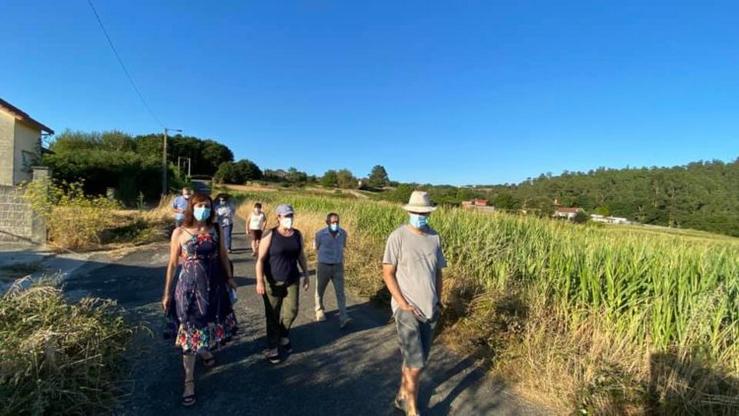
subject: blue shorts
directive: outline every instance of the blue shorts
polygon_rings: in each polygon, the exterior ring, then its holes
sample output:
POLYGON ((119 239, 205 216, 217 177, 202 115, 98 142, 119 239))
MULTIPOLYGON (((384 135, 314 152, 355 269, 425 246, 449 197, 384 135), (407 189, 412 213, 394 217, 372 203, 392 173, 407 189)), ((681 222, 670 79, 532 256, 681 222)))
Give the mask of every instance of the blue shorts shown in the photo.
POLYGON ((439 312, 435 313, 433 318, 424 322, 420 321, 412 311, 405 311, 401 309, 397 309, 395 315, 395 319, 400 348, 403 358, 403 366, 409 368, 420 369, 424 367, 427 361, 429 356, 435 328, 439 318, 439 312))

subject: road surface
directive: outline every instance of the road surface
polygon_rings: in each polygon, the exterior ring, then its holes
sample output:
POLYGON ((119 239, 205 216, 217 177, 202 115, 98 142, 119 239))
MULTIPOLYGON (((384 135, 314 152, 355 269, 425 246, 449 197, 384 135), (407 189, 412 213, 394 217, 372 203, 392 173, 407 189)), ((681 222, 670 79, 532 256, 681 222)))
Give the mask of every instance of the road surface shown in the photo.
MULTIPOLYGON (((128 310, 131 320, 145 323, 154 334, 138 334, 128 357, 132 370, 124 385, 131 391, 115 414, 128 415, 277 415, 400 415, 390 404, 398 387, 401 358, 389 312, 356 298, 349 297, 349 309, 354 321, 348 329, 339 329, 332 286, 326 293, 328 321, 314 323, 312 292, 301 292, 299 315, 291 333, 295 352, 276 367, 265 361, 261 353, 264 347, 265 331, 262 302, 254 290, 254 263, 243 231, 235 233, 233 258, 239 287, 236 307, 241 333, 234 342, 217 354, 218 366, 206 372, 198 361, 196 381, 197 403, 191 410, 180 406, 183 375, 180 356, 172 341, 161 337, 162 320, 160 303, 167 257, 167 244, 157 244, 134 251, 118 259, 109 259, 103 254, 97 255, 76 271, 66 285, 66 290, 73 296, 88 294, 115 299, 128 310)), ((541 413, 509 393, 505 384, 476 367, 474 360, 458 356, 437 344, 433 348, 428 371, 423 375, 420 401, 427 415, 520 415, 541 413)), ((237 224, 237 230, 243 230, 243 221, 237 224)), ((311 290, 316 282, 312 277, 311 290)))

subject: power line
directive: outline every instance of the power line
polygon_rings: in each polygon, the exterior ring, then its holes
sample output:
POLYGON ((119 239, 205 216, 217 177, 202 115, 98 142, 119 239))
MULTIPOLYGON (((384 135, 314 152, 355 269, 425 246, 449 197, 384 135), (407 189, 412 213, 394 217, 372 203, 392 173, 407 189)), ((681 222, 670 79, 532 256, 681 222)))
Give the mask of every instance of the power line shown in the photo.
POLYGON ((87 0, 88 3, 95 16, 104 35, 109 45, 125 75, 144 106, 154 120, 163 128, 165 127, 148 104, 132 77, 115 47, 106 29, 105 28, 99 15, 91 0, 87 0))

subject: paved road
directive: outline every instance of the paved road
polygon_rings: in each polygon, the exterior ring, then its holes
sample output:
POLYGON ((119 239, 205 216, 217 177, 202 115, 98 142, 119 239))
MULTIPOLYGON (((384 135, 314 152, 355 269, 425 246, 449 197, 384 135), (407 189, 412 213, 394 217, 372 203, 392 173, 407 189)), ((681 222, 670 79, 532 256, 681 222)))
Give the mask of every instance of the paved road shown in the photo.
MULTIPOLYGON (((129 254, 111 264, 102 254, 78 270, 66 286, 70 293, 87 293, 116 299, 130 311, 132 319, 144 322, 153 329, 154 335, 140 335, 130 356, 133 366, 130 382, 132 393, 117 414, 134 415, 206 414, 223 415, 400 415, 390 405, 397 388, 401 359, 389 313, 358 299, 349 299, 349 310, 355 320, 349 329, 339 330, 332 288, 327 291, 328 321, 320 323, 313 322, 313 297, 301 292, 300 314, 291 333, 295 351, 284 363, 274 366, 262 359, 265 332, 262 303, 254 291, 254 264, 244 233, 236 233, 234 261, 239 289, 236 307, 241 330, 240 336, 229 346, 217 354, 218 367, 207 371, 197 364, 197 386, 198 402, 193 409, 183 409, 179 403, 183 378, 180 355, 171 342, 159 335, 162 321, 159 302, 162 293, 164 269, 167 253, 165 244, 155 245, 129 254)), ((533 410, 507 392, 505 384, 490 377, 475 367, 474 361, 455 355, 437 344, 433 350, 429 369, 424 376, 421 397, 429 415, 511 415, 534 414, 533 410)))

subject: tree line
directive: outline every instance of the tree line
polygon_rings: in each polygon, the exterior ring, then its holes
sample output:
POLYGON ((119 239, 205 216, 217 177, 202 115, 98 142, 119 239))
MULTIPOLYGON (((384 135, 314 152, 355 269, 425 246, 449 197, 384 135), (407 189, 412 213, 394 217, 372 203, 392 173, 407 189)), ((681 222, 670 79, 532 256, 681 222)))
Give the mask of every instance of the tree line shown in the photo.
MULTIPOLYGON (((133 136, 119 131, 93 132, 66 131, 56 137, 43 156, 43 164, 51 167, 53 178, 72 183, 83 179, 85 192, 89 194, 105 194, 108 188, 115 189, 117 198, 125 203, 132 203, 142 195, 147 199, 156 199, 161 193, 163 135, 153 134, 133 136)), ((229 148, 215 141, 188 136, 178 135, 168 138, 168 180, 171 190, 186 184, 187 167, 185 161, 189 161, 191 174, 213 175, 222 163, 233 161, 233 154, 229 148), (178 157, 182 164, 177 165, 178 157)))
POLYGON ((739 237, 739 158, 729 163, 717 160, 693 162, 683 166, 615 169, 600 168, 586 172, 564 172, 558 176, 543 174, 536 178, 530 178, 518 184, 513 184, 466 187, 419 185, 399 186, 389 196, 402 201, 414 186, 428 189, 436 203, 456 205, 462 201, 477 198, 487 199, 491 205, 504 210, 522 210, 543 216, 551 216, 556 204, 566 207, 580 207, 589 213, 618 216, 641 223, 683 228, 690 228, 731 235, 739 237))

